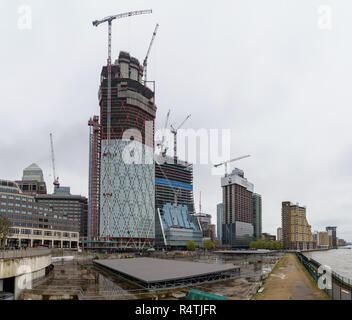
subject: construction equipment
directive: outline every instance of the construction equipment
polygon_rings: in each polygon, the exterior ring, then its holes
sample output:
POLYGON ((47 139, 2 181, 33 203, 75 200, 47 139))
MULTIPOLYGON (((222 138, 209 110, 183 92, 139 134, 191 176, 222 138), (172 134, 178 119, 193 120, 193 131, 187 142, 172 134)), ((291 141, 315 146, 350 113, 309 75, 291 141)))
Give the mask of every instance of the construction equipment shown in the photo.
POLYGON ((154 30, 153 34, 148 50, 145 58, 143 63, 144 75, 144 85, 146 85, 147 81, 147 67, 148 59, 153 43, 156 36, 157 31, 159 26, 159 24, 156 24, 155 30, 154 30))
POLYGON ((112 29, 112 21, 116 19, 126 18, 137 15, 146 14, 152 13, 152 10, 141 10, 139 11, 134 11, 116 15, 107 17, 101 20, 93 21, 93 26, 99 27, 98 26, 103 23, 108 22, 108 58, 107 62, 108 78, 108 90, 107 95, 108 93, 107 104, 107 143, 110 147, 111 133, 111 51, 112 29))
POLYGON ((174 135, 174 159, 177 159, 177 133, 178 131, 191 116, 191 114, 189 114, 186 118, 177 128, 176 130, 173 126, 172 124, 171 127, 171 131, 174 135))
POLYGON ((168 147, 164 147, 165 139, 165 130, 167 129, 170 113, 170 108, 166 116, 166 119, 164 127, 161 129, 163 130, 162 135, 161 141, 157 143, 157 145, 160 149, 160 153, 164 158, 168 149, 168 147))
POLYGON ((51 156, 53 172, 54 183, 53 181, 54 188, 59 188, 60 184, 59 183, 59 177, 56 176, 55 164, 54 149, 53 142, 53 138, 52 133, 50 133, 51 151, 51 156))
POLYGON ((227 176, 228 175, 227 166, 229 163, 243 159, 250 157, 250 155, 246 155, 241 157, 240 157, 229 160, 218 164, 214 165, 214 167, 218 167, 222 165, 225 165, 225 176, 227 176))

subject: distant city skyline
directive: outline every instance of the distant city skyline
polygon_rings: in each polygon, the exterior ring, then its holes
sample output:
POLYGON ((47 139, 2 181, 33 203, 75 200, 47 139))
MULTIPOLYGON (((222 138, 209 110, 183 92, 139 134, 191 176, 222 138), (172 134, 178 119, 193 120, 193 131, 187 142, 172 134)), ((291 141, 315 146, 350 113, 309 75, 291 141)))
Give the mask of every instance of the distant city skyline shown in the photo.
MULTIPOLYGON (((235 165, 245 171, 249 181, 254 182, 254 192, 262 195, 262 231, 274 234, 281 223, 281 202, 290 200, 307 206, 307 217, 313 230, 323 230, 330 225, 337 226, 337 237, 352 241, 352 201, 350 196, 352 184, 350 125, 352 93, 350 89, 349 76, 352 71, 350 33, 352 23, 348 14, 352 9, 352 3, 345 0, 330 5, 335 17, 330 30, 318 28, 320 2, 313 1, 282 3, 277 0, 259 1, 225 1, 215 7, 212 2, 194 2, 132 1, 124 3, 108 0, 100 2, 80 0, 63 4, 61 1, 27 0, 26 4, 32 8, 32 28, 24 31, 18 28, 18 9, 22 2, 3 0, 0 5, 0 13, 4 28, 0 29, 0 35, 6 45, 0 53, 2 72, 0 79, 2 90, 2 121, 3 133, 0 137, 1 158, 0 178, 19 181, 23 169, 36 162, 43 170, 49 193, 53 190, 52 182, 49 133, 54 133, 55 152, 57 169, 61 184, 70 186, 73 194, 88 195, 88 134, 87 119, 98 110, 97 91, 101 67, 106 64, 106 28, 93 28, 91 21, 108 15, 139 9, 153 9, 152 15, 120 22, 114 26, 113 57, 115 61, 120 50, 128 51, 142 62, 156 22, 161 24, 149 62, 148 78, 156 81, 157 128, 162 126, 168 109, 172 110, 170 122, 177 123, 192 113, 186 128, 231 129, 231 156, 251 154, 251 158, 235 165)), ((211 175, 212 165, 195 165, 194 170, 194 191, 195 203, 199 203, 199 191, 202 191, 202 211, 211 215, 216 224, 216 205, 222 201, 220 177, 211 175)))

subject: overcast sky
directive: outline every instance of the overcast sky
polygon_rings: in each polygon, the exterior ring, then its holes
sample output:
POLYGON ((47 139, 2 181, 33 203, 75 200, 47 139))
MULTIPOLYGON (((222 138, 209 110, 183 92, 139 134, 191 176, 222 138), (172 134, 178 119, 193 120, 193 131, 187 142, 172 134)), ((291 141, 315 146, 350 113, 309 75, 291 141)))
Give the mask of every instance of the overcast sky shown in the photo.
MULTIPOLYGON (((191 112, 192 116, 186 124, 185 128, 231 129, 231 153, 233 157, 250 153, 252 157, 236 163, 255 186, 255 191, 263 196, 263 232, 276 233, 276 228, 281 225, 281 202, 287 200, 307 206, 307 218, 313 230, 323 230, 328 225, 338 225, 338 237, 352 241, 352 165, 351 120, 352 92, 351 88, 352 58, 352 2, 348 0, 331 1, 301 0, 172 1, 60 0, 0 0, 1 25, 0 76, 1 100, 0 177, 13 180, 22 178, 22 169, 34 162, 42 168, 50 191, 52 187, 49 132, 54 134, 56 165, 61 184, 71 186, 72 193, 87 195, 88 183, 88 119, 99 112, 97 95, 101 68, 106 61, 107 49, 107 30, 105 24, 95 29, 90 22, 110 15, 128 11, 153 8, 153 14, 121 20, 113 26, 113 61, 121 49, 143 61, 156 22, 161 25, 149 60, 149 79, 156 81, 157 127, 164 123, 167 110, 171 108, 171 123, 179 123, 191 112), (28 4, 32 11, 32 28, 21 30, 19 8, 28 4), (327 5, 331 6, 332 20, 321 20, 327 5)), ((202 209, 216 218, 216 204, 222 201, 220 177, 211 175, 211 165, 196 165, 194 177, 196 208, 202 190, 202 209)))

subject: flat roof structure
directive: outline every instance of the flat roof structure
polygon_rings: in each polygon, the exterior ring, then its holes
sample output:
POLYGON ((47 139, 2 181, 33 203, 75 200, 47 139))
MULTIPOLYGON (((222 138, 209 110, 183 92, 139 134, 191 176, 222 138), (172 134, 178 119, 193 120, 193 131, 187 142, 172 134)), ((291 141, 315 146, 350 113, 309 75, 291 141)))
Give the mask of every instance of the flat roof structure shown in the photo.
POLYGON ((117 259, 95 260, 93 261, 95 265, 111 272, 133 282, 141 287, 153 290, 158 289, 181 287, 207 282, 229 279, 240 275, 240 268, 231 264, 216 264, 192 262, 167 259, 145 258, 132 258, 130 259, 117 259))
POLYGON ((224 250, 214 251, 214 253, 221 254, 266 254, 270 253, 275 252, 275 251, 263 249, 258 249, 260 250, 224 250))

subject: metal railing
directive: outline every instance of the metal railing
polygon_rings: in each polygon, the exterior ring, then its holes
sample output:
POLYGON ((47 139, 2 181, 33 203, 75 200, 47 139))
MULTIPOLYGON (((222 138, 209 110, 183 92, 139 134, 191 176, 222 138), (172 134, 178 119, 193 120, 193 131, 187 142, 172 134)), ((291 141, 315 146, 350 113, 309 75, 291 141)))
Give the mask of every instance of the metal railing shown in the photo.
MULTIPOLYGON (((318 272, 318 270, 321 265, 319 262, 311 258, 306 257, 306 256, 299 252, 295 252, 297 257, 301 263, 310 274, 317 283, 320 276, 318 272)), ((332 282, 333 286, 334 284, 339 287, 339 291, 342 288, 346 289, 349 293, 350 294, 350 298, 352 298, 352 279, 350 279, 346 277, 344 277, 333 271, 331 271, 332 282)), ((323 290, 333 299, 333 293, 330 292, 326 289, 323 290)))
POLYGON ((29 257, 47 255, 51 254, 51 249, 19 249, 17 250, 12 250, 0 251, 0 259, 4 259, 19 258, 29 257))

